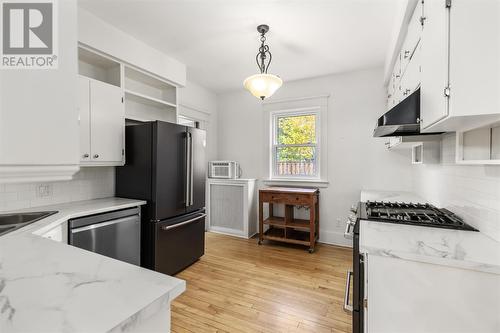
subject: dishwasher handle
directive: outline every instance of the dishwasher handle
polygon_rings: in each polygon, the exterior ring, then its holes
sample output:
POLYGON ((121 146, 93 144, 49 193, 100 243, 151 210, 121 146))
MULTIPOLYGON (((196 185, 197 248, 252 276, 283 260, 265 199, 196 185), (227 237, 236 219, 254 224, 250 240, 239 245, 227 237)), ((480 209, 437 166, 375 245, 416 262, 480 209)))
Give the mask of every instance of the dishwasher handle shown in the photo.
POLYGON ((140 221, 140 216, 138 213, 137 215, 133 215, 121 218, 103 222, 93 224, 82 227, 74 228, 70 230, 72 234, 90 230, 96 229, 115 224, 128 222, 136 220, 136 221, 140 221))

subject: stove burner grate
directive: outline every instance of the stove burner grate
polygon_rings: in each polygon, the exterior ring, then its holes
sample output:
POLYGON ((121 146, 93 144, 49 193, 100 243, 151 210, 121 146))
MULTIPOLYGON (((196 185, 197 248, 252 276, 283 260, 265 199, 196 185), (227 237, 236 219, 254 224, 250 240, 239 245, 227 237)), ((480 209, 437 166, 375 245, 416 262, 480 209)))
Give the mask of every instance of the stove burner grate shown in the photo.
POLYGON ((393 223, 418 225, 454 229, 478 231, 467 224, 451 212, 445 209, 439 209, 429 204, 393 202, 372 202, 368 201, 366 204, 366 210, 367 218, 393 223))

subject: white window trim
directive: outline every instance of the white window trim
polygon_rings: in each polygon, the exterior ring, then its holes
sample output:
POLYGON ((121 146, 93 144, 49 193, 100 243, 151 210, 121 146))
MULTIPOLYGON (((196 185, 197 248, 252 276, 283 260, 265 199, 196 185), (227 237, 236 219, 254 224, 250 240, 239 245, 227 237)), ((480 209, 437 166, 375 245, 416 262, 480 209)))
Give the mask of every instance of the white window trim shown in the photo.
POLYGON ((321 132, 321 106, 312 106, 308 107, 271 111, 269 120, 270 128, 269 157, 269 182, 275 181, 296 182, 313 182, 324 183, 321 177, 321 169, 322 156, 321 143, 322 139, 321 132), (311 115, 315 115, 316 152, 316 175, 312 176, 296 176, 292 177, 288 176, 281 176, 275 175, 275 167, 276 157, 274 153, 277 135, 276 131, 277 127, 276 120, 281 116, 290 116, 311 115))

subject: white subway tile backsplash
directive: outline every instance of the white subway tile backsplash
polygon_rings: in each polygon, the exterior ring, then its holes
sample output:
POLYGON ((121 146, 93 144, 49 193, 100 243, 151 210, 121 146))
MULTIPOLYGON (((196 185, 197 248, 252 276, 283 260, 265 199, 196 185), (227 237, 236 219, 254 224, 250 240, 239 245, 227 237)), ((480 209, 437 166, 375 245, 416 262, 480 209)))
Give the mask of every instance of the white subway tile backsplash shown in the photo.
POLYGON ((484 165, 465 166, 455 164, 455 134, 445 134, 441 142, 442 158, 441 163, 436 165, 420 165, 414 166, 413 175, 415 192, 435 205, 447 208, 484 233, 500 242, 500 166, 484 165))
POLYGON ((15 184, 0 184, 0 211, 6 211, 68 202, 94 199, 114 196, 115 190, 115 174, 114 167, 87 167, 80 170, 71 181, 41 183, 15 184), (49 190, 40 192, 40 187, 49 190))

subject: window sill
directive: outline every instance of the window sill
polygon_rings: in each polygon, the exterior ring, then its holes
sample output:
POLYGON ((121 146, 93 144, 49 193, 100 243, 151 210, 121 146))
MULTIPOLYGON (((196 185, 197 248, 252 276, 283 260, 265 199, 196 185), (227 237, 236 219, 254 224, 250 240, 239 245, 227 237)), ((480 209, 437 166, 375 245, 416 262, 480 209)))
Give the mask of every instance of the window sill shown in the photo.
POLYGON ((313 179, 315 180, 305 179, 264 179, 262 182, 267 185, 271 185, 294 186, 315 187, 322 188, 326 188, 329 186, 329 182, 325 180, 321 180, 313 179))

